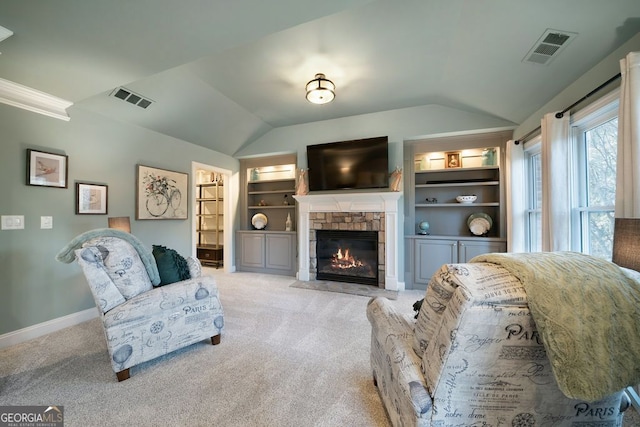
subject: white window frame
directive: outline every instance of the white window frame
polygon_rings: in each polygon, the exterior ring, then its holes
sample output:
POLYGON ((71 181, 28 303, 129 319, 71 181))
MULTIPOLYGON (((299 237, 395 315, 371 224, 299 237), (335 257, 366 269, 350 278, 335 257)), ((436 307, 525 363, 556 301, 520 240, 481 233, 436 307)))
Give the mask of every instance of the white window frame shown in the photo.
POLYGON ((572 164, 574 165, 572 172, 573 181, 572 212, 571 222, 572 238, 572 250, 579 252, 588 253, 589 241, 588 217, 590 213, 601 212, 614 212, 616 206, 586 206, 587 200, 586 173, 586 143, 584 138, 585 132, 617 117, 619 102, 619 88, 611 92, 574 114, 571 119, 573 152, 572 164))
POLYGON ((535 232, 532 217, 535 215, 541 215, 542 211, 541 206, 534 207, 535 195, 535 190, 534 186, 535 182, 534 171, 532 167, 532 160, 534 156, 541 156, 541 136, 539 135, 524 144, 524 148, 526 165, 526 188, 527 194, 525 214, 525 247, 527 252, 536 252, 541 250, 541 247, 532 248, 533 240, 532 236, 535 232))

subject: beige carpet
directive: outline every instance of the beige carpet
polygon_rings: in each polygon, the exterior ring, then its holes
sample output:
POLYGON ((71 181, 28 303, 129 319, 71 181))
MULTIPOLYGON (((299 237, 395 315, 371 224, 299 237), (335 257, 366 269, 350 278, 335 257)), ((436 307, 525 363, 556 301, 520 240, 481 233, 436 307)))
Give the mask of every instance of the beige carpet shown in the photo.
MULTIPOLYGON (((220 346, 212 346, 205 341, 131 369, 131 379, 118 383, 111 369, 101 328, 97 319, 0 351, 0 405, 63 405, 65 412, 65 426, 101 426, 128 425, 151 426, 389 426, 387 417, 372 381, 369 362, 370 331, 365 312, 368 297, 339 293, 293 288, 294 278, 246 273, 225 274, 215 269, 205 269, 217 278, 225 314, 225 328, 220 346)), ((393 304, 409 313, 421 290, 401 294, 393 304)))

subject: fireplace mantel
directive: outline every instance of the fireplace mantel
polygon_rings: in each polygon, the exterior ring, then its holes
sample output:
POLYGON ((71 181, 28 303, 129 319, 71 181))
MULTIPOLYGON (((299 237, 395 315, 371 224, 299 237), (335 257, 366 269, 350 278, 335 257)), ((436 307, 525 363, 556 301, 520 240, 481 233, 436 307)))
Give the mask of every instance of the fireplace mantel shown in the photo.
POLYGON ((310 227, 309 220, 309 213, 314 212, 385 212, 385 289, 392 290, 404 290, 404 283, 399 281, 399 273, 400 269, 398 252, 401 232, 398 215, 400 199, 403 193, 387 191, 386 192, 326 193, 299 195, 294 196, 298 203, 298 271, 297 276, 298 280, 310 281, 309 240, 310 227))

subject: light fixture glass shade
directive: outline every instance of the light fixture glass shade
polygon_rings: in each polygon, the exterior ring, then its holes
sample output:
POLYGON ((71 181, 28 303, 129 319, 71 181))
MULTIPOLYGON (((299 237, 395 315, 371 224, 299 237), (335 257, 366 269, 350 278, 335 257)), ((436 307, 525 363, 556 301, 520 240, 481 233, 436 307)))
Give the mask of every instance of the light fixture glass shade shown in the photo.
POLYGON ((332 81, 326 79, 324 74, 318 72, 313 80, 309 81, 306 86, 306 97, 308 101, 317 104, 325 104, 331 102, 335 97, 335 86, 332 81))

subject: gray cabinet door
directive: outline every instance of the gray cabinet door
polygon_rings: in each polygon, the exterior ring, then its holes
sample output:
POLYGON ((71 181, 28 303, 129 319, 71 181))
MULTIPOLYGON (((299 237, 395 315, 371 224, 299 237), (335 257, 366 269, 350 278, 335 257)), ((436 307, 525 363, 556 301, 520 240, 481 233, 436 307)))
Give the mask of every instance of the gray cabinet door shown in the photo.
POLYGON ((477 255, 496 252, 506 252, 506 243, 504 242, 487 241, 469 240, 460 240, 458 246, 458 262, 463 263, 467 262, 477 255))
POLYGON ((453 240, 414 240, 414 284, 427 285, 432 275, 444 264, 448 264, 457 262, 458 253, 457 250, 457 241, 453 240))
POLYGON ((266 264, 266 268, 284 270, 284 272, 288 272, 292 271, 294 267, 295 257, 294 249, 295 237, 294 235, 278 234, 266 234, 266 264))
POLYGON ((265 238, 264 234, 244 233, 240 233, 241 240, 239 248, 240 248, 240 253, 239 266, 241 267, 256 268, 264 268, 265 264, 265 238))

